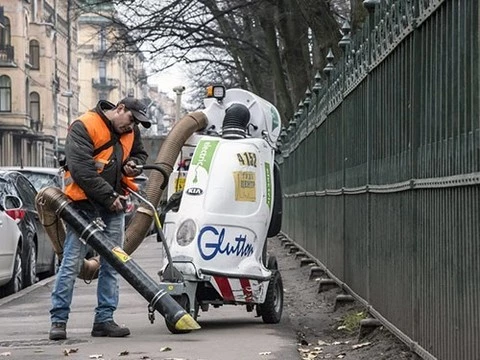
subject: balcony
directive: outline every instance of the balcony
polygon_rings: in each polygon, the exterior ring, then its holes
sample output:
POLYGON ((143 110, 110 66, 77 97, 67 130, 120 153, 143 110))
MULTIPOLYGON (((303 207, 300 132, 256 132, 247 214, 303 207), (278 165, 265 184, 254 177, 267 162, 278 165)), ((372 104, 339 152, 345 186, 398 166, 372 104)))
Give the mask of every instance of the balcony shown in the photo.
POLYGON ((114 89, 118 87, 119 81, 118 79, 108 78, 97 78, 99 79, 92 78, 92 87, 98 90, 110 90, 114 89))
POLYGON ((113 45, 108 47, 100 46, 93 46, 92 53, 91 51, 91 56, 95 59, 110 59, 118 55, 118 51, 116 51, 114 46, 113 45))
POLYGON ((6 66, 10 67, 15 66, 14 59, 14 47, 10 45, 8 45, 0 44, 0 66, 4 67, 6 66))

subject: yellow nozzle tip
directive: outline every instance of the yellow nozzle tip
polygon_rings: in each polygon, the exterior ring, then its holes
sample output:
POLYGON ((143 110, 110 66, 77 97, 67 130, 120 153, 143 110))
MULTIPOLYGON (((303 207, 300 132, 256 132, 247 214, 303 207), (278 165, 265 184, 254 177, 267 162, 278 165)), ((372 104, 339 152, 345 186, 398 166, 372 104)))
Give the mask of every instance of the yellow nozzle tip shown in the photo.
POLYGON ((184 314, 175 324, 175 328, 178 330, 196 330, 201 328, 200 326, 190 314, 184 314))

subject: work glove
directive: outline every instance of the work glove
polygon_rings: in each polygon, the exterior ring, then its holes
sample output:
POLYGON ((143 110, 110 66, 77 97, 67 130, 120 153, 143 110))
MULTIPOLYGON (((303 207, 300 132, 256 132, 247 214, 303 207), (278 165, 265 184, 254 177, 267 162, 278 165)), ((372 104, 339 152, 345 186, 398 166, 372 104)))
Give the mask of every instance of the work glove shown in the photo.
POLYGON ((140 175, 142 171, 142 170, 136 167, 136 163, 132 160, 128 160, 123 166, 122 170, 123 174, 130 177, 134 177, 140 175))
POLYGON ((122 212, 124 209, 124 205, 128 197, 128 196, 117 194, 119 193, 114 192, 113 194, 114 200, 110 207, 109 208, 110 211, 117 212, 122 212))

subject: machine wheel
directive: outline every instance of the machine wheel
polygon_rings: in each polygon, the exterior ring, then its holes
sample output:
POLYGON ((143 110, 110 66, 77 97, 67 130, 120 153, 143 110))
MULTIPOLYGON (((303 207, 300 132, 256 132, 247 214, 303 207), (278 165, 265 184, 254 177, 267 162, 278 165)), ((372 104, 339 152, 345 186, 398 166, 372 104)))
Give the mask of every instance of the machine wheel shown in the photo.
POLYGON ((280 321, 283 309, 283 285, 280 273, 278 270, 272 270, 272 276, 268 287, 266 296, 264 304, 259 304, 259 311, 265 324, 274 324, 280 321))
MULTIPOLYGON (((187 294, 184 294, 180 295, 172 295, 172 298, 183 308, 189 313, 190 313, 190 302, 187 294)), ((182 334, 191 332, 191 330, 179 330, 175 328, 175 324, 172 324, 165 319, 165 324, 169 331, 173 334, 182 334)), ((196 320, 197 319, 198 311, 198 305, 196 305, 195 308, 194 319, 196 320)))
POLYGON ((275 256, 271 255, 272 256, 268 256, 267 260, 267 264, 266 265, 267 269, 272 270, 278 270, 278 265, 277 260, 275 256))
POLYGON ((27 287, 33 285, 37 280, 37 251, 35 243, 31 237, 29 237, 25 245, 26 247, 26 254, 24 262, 24 286, 27 287))

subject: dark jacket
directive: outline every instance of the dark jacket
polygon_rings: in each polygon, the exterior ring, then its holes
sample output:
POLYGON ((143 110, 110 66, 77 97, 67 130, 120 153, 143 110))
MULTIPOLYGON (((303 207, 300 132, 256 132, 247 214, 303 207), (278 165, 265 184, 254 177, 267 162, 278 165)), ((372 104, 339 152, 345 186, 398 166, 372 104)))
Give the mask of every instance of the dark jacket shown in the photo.
MULTIPOLYGON (((101 173, 97 173, 93 156, 94 149, 93 142, 88 133, 85 127, 81 121, 76 121, 70 126, 66 141, 65 149, 66 163, 74 181, 84 190, 90 201, 78 201, 80 207, 88 208, 92 206, 101 206, 106 209, 109 209, 116 197, 115 193, 122 194, 123 192, 121 185, 123 149, 117 141, 110 162, 105 167, 101 173)), ((134 140, 131 152, 126 161, 133 160, 138 164, 143 164, 146 162, 148 155, 141 140, 139 127, 134 125, 134 140)), ((106 101, 100 101, 93 111, 100 115, 101 119, 107 124, 113 136, 118 139, 119 135, 115 133, 114 129, 109 120, 105 116, 104 111, 114 108, 115 105, 106 101)))

